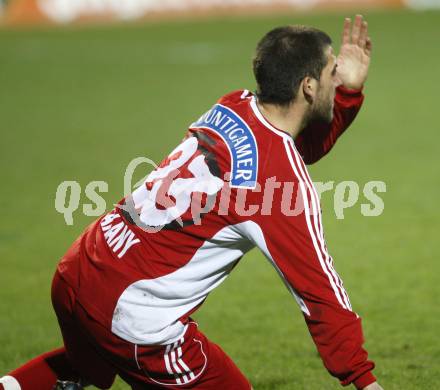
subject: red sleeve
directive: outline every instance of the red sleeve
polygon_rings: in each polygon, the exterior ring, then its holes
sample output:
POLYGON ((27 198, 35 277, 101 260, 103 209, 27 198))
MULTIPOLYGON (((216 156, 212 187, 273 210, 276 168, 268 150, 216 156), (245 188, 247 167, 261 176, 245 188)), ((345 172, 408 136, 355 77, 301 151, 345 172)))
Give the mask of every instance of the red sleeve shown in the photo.
MULTIPOLYGON (((276 153, 279 157, 270 169, 264 173, 265 178, 275 176, 283 185, 292 184, 294 190, 290 193, 287 207, 282 190, 275 191, 270 213, 260 213, 253 217, 252 221, 242 225, 243 234, 259 247, 273 265, 302 310, 307 326, 326 368, 333 376, 337 377, 344 386, 352 383, 360 389, 376 380, 371 372, 375 364, 368 359, 367 351, 363 347, 364 340, 360 317, 353 311, 342 281, 334 267, 333 259, 329 255, 323 232, 319 199, 305 166, 291 140, 285 139, 283 149, 277 149, 276 153)), ((256 197, 252 201, 257 205, 259 193, 250 195, 256 197)))
POLYGON ((364 97, 361 90, 352 90, 339 86, 336 93, 335 100, 333 121, 329 124, 325 123, 314 123, 308 126, 296 137, 295 142, 297 148, 306 164, 312 164, 318 161, 329 152, 339 137, 350 125, 356 116, 362 104, 364 97))

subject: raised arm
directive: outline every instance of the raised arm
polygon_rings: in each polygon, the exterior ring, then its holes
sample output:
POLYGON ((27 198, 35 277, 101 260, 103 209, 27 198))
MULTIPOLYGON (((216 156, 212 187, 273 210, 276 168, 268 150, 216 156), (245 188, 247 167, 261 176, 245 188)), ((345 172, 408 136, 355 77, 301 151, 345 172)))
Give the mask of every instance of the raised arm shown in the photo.
MULTIPOLYGON (((367 351, 363 347, 364 340, 360 318, 352 309, 348 296, 341 279, 335 269, 333 260, 329 254, 322 229, 321 213, 318 196, 305 167, 294 147, 292 139, 285 137, 283 149, 275 145, 271 155, 276 155, 277 159, 270 160, 265 177, 276 177, 282 184, 283 191, 275 191, 270 212, 257 214, 250 221, 237 225, 244 235, 257 245, 274 266, 302 310, 308 328, 326 368, 331 374, 339 379, 342 385, 354 384, 360 390, 375 382, 375 378, 371 372, 375 364, 368 359, 367 351), (290 184, 294 191, 286 194, 286 189, 290 184)), ((249 194, 249 204, 257 204, 261 193, 249 194)))
POLYGON ((337 61, 337 75, 340 85, 337 89, 335 98, 334 117, 332 123, 313 123, 306 127, 295 139, 295 143, 306 164, 311 164, 319 160, 330 151, 338 138, 350 125, 356 116, 363 102, 362 88, 367 78, 371 55, 372 44, 368 34, 368 25, 361 15, 357 15, 352 28, 351 19, 345 18, 340 51, 337 61))

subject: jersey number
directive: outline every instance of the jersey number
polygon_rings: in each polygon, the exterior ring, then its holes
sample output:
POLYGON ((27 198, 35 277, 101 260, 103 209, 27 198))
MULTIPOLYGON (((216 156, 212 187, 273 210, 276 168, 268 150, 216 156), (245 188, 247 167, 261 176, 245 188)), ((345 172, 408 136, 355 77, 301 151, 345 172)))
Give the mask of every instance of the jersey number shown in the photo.
MULTIPOLYGON (((192 199, 192 194, 196 192, 211 196, 216 194, 223 186, 223 180, 211 174, 204 155, 200 154, 193 158, 198 149, 198 141, 196 137, 189 137, 175 149, 171 153, 158 168, 149 174, 144 184, 133 192, 133 199, 136 209, 139 213, 140 219, 146 225, 155 227, 167 225, 179 218, 191 208, 193 210, 192 199)), ((194 210, 200 210, 200 207, 194 207, 194 210)), ((201 197, 193 197, 199 199, 201 197)))

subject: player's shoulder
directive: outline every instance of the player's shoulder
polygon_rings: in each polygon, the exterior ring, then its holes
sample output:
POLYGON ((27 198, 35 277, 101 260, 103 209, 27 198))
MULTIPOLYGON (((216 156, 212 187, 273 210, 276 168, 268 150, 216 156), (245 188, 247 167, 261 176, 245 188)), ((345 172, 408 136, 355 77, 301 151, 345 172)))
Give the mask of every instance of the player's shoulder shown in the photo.
POLYGON ((235 90, 225 95, 218 99, 217 103, 219 104, 226 105, 233 105, 238 104, 244 102, 246 98, 247 99, 251 98, 253 95, 249 90, 245 89, 240 89, 242 90, 235 90))
POLYGON ((237 90, 222 96, 213 107, 204 114, 190 126, 190 132, 201 131, 204 137, 212 137, 218 142, 212 153, 218 155, 222 154, 228 161, 231 172, 231 184, 235 187, 244 187, 249 188, 255 185, 259 178, 266 176, 266 167, 270 165, 278 169, 287 159, 282 156, 285 150, 284 138, 290 136, 275 128, 266 121, 257 106, 255 97, 249 90, 237 90))

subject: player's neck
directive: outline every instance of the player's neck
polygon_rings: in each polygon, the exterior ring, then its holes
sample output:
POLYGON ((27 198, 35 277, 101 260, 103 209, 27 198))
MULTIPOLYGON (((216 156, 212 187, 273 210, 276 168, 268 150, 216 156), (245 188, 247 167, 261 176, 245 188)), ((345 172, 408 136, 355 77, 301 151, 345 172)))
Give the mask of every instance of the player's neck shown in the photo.
POLYGON ((307 112, 307 108, 297 103, 284 107, 272 104, 264 104, 257 101, 258 108, 265 118, 274 126, 279 129, 291 134, 294 140, 304 127, 307 112))

